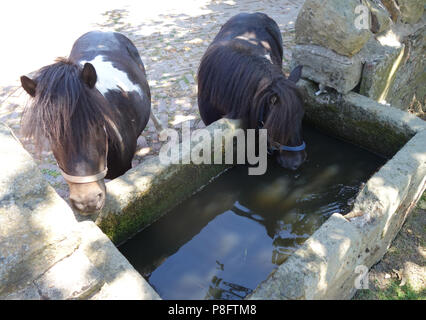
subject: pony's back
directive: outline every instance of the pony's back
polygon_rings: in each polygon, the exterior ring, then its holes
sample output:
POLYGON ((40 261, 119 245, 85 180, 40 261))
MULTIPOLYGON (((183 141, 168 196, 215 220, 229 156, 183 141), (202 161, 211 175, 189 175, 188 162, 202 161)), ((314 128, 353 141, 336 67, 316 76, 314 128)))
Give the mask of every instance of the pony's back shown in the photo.
POLYGON ((298 118, 303 114, 302 101, 295 82, 287 79, 282 71, 282 43, 280 31, 276 23, 264 14, 257 13, 253 14, 239 14, 225 23, 207 50, 202 58, 198 72, 198 102, 200 114, 203 121, 207 125, 223 117, 234 119, 241 119, 244 127, 256 129, 261 126, 268 130, 268 135, 282 143, 287 142, 294 127, 294 119, 298 118))
POLYGON ((281 33, 277 24, 275 21, 265 14, 261 13, 255 13, 251 14, 245 13, 241 13, 229 19, 221 28, 221 29, 214 39, 212 44, 222 41, 231 40, 236 38, 247 39, 247 42, 254 44, 258 47, 262 47, 264 50, 257 51, 258 55, 265 51, 271 55, 271 59, 273 63, 282 66, 283 53, 282 38, 281 33))

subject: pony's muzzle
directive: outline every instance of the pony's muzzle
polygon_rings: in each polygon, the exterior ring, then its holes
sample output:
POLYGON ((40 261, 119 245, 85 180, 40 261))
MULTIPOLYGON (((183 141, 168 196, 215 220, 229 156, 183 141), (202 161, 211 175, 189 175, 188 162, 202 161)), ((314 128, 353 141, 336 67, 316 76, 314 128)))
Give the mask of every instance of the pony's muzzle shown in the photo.
POLYGON ((106 188, 104 183, 102 179, 102 182, 100 181, 84 184, 78 184, 68 183, 70 188, 70 195, 69 199, 73 207, 79 211, 83 215, 89 215, 94 213, 102 209, 105 203, 106 188))
POLYGON ((286 151, 281 151, 277 156, 277 163, 284 168, 295 171, 296 170, 305 162, 307 158, 307 154, 305 150, 301 150, 303 151, 292 152, 286 151))
POLYGON ((71 204, 72 202, 73 207, 80 211, 83 215, 86 213, 92 213, 98 211, 103 207, 104 203, 104 197, 102 193, 98 193, 95 197, 92 197, 92 199, 80 201, 70 198, 71 204))

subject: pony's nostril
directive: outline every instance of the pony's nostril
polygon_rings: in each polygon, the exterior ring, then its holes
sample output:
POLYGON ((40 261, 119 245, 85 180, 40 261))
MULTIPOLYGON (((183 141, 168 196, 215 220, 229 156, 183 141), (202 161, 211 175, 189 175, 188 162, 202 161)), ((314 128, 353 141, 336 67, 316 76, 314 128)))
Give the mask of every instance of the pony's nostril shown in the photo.
POLYGON ((71 202, 74 207, 80 211, 84 211, 86 207, 84 204, 78 201, 76 201, 72 199, 70 199, 71 202))
POLYGON ((103 195, 101 191, 100 193, 98 193, 96 198, 98 202, 102 200, 103 195))

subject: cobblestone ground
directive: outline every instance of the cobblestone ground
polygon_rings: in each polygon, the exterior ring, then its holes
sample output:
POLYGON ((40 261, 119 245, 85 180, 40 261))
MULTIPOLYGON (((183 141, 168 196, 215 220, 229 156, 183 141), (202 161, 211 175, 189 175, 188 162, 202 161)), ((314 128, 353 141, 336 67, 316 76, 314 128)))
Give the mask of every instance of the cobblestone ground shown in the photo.
MULTIPOLYGON (((174 10, 145 21, 136 22, 132 19, 128 19, 130 12, 125 7, 107 11, 94 23, 95 29, 121 32, 132 40, 138 49, 146 69, 152 96, 152 111, 162 123, 164 127, 180 128, 183 121, 190 121, 192 129, 200 128, 204 126, 198 114, 196 76, 200 60, 207 47, 222 26, 230 17, 241 12, 264 12, 277 22, 282 32, 284 47, 284 69, 288 71, 291 54, 291 48, 294 42, 294 23, 304 0, 271 0, 267 1, 247 0, 245 1, 212 1, 199 6, 200 15, 188 15, 182 10, 174 10)), ((68 195, 68 187, 60 174, 54 158, 50 150, 35 150, 31 141, 23 141, 20 135, 20 124, 21 114, 27 101, 27 95, 16 83, 0 88, 0 121, 11 127, 26 149, 36 160, 45 177, 61 196, 67 201, 68 195)), ((132 164, 134 166, 151 157, 157 155, 162 145, 151 119, 138 140, 138 148, 132 164)), ((71 44, 76 39, 70 39, 71 44)))

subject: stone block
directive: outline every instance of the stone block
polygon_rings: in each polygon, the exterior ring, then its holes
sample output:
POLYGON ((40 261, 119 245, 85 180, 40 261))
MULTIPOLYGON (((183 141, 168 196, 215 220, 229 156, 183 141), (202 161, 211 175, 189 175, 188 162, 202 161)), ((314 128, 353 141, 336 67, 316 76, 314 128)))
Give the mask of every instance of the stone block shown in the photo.
POLYGON ((405 23, 414 24, 419 21, 422 16, 424 11, 425 1, 423 0, 398 0, 397 3, 398 3, 401 17, 401 21, 405 23))
POLYGON ((425 117, 426 111, 426 52, 426 26, 424 26, 419 29, 404 39, 405 49, 405 53, 401 65, 396 73, 394 81, 391 84, 386 99, 387 102, 396 107, 403 110, 409 110, 425 117))
POLYGON ((303 65, 302 77, 309 79, 325 86, 334 88, 341 93, 347 93, 357 86, 361 78, 362 66, 362 62, 358 55, 351 57, 340 55, 329 49, 315 45, 296 45, 293 50, 292 56, 294 65, 303 65))
POLYGON ((384 5, 376 0, 364 0, 370 12, 370 31, 376 34, 381 33, 389 29, 392 24, 391 16, 384 5))
POLYGON ((357 29, 355 22, 357 18, 356 7, 361 3, 357 0, 306 0, 298 16, 295 24, 296 36, 296 44, 318 45, 332 50, 341 55, 350 57, 360 51, 372 34, 369 29, 357 29))
POLYGON ((399 42, 395 42, 393 46, 387 45, 382 45, 378 40, 371 38, 366 44, 359 54, 364 64, 363 69, 360 88, 360 94, 367 96, 376 101, 383 102, 385 101, 391 86, 395 78, 398 69, 401 64, 405 46, 399 42))
POLYGON ((389 13, 393 22, 398 22, 399 18, 401 13, 399 7, 395 1, 396 0, 381 0, 381 2, 387 10, 389 13))

